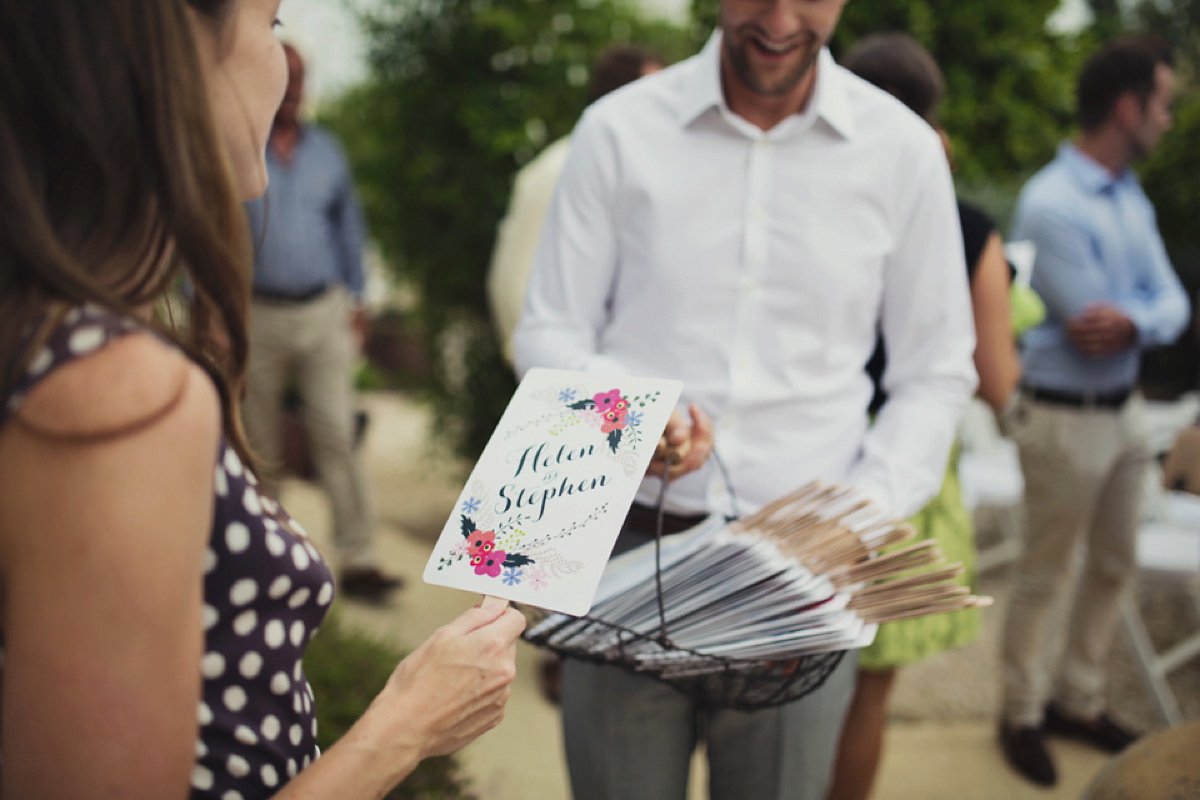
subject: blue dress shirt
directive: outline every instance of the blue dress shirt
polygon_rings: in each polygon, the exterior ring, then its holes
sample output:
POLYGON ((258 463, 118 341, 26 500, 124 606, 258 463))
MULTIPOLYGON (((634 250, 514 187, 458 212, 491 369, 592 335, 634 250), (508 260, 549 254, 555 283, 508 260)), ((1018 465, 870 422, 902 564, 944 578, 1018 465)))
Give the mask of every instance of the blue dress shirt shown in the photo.
POLYGON ((285 166, 269 149, 267 159, 269 186, 265 197, 246 204, 253 240, 259 247, 255 262, 254 289, 268 294, 300 296, 334 284, 343 284, 356 296, 361 296, 364 284, 362 257, 364 237, 364 224, 347 161, 341 148, 331 135, 314 126, 306 125, 302 131, 293 162, 285 166))
POLYGON ((1130 170, 1116 176, 1072 145, 1064 142, 1054 160, 1031 179, 1020 193, 1011 239, 1032 241, 1037 249, 1031 284, 1048 308, 1045 322, 1026 333, 1021 349, 1025 384, 1039 388, 1100 393, 1131 389, 1137 382, 1141 349, 1171 343, 1179 336, 1189 317, 1189 302, 1169 261, 1158 231, 1154 209, 1130 170), (1136 341, 1122 352, 1100 357, 1089 356, 1076 349, 1067 336, 1068 322, 1089 308, 1103 303, 1119 309, 1136 327, 1136 341))

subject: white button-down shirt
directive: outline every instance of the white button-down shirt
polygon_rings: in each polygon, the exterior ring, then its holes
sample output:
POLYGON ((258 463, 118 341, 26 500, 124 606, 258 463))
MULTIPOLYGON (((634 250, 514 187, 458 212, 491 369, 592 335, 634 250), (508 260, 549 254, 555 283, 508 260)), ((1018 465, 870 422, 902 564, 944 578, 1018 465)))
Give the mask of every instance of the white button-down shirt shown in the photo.
MULTIPOLYGON (((695 401, 715 419, 717 452, 726 466, 742 515, 816 478, 852 485, 895 515, 913 514, 940 486, 959 417, 975 386, 973 324, 954 193, 944 152, 934 131, 894 99, 836 65, 826 50, 819 59, 814 93, 806 109, 765 132, 732 113, 723 99, 719 74, 720 34, 715 34, 699 55, 620 90, 590 107, 572 135, 572 148, 538 246, 526 304, 514 343, 518 370, 541 366, 675 378, 684 382, 683 404, 695 401), (864 370, 881 329, 886 343, 888 402, 871 427, 867 412, 873 385, 864 370)), ((667 508, 680 513, 735 512, 722 472, 711 458, 705 468, 671 484, 667 508)), ((647 478, 638 496, 643 503, 656 502, 658 481, 647 478)))

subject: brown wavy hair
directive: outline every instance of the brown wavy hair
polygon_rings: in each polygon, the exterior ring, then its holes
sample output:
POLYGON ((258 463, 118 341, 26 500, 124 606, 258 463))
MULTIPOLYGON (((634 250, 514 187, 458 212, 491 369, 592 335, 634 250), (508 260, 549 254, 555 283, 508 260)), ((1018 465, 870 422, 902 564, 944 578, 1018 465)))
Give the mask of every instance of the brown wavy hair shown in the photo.
POLYGON ((1 0, 0 13, 0 398, 9 395, 35 350, 70 308, 90 302, 127 316, 159 298, 184 274, 191 287, 191 315, 187 330, 155 325, 210 374, 221 397, 225 433, 233 448, 250 458, 239 421, 238 404, 247 362, 247 321, 252 254, 243 208, 209 104, 204 76, 190 25, 188 7, 220 24, 233 0, 1 0))

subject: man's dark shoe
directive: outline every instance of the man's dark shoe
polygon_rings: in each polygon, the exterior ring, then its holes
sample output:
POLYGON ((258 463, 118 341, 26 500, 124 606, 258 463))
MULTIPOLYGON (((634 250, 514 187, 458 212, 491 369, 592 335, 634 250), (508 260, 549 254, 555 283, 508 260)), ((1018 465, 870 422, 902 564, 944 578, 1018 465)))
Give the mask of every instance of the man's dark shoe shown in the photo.
POLYGON ((1119 753, 1137 739, 1138 735, 1125 728, 1116 722, 1106 713, 1102 713, 1093 720, 1085 720, 1066 715, 1050 703, 1045 710, 1044 727, 1047 733, 1075 739, 1110 753, 1119 753))
POLYGON ((1013 727, 1001 722, 999 737, 1002 749, 1010 765, 1026 778, 1042 786, 1054 786, 1057 781, 1056 769, 1045 745, 1042 729, 1035 727, 1013 727))
POLYGON ((385 573, 375 567, 353 568, 343 570, 341 574, 340 589, 343 597, 374 603, 383 602, 391 592, 400 588, 403 584, 402 579, 385 573))

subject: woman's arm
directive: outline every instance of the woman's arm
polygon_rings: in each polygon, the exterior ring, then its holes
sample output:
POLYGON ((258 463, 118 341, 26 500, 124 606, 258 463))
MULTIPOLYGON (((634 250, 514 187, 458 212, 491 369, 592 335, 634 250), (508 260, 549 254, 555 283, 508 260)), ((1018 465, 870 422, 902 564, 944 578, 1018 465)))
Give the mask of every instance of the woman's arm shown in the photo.
POLYGON ((216 390, 198 368, 147 335, 131 336, 54 373, 35 389, 21 409, 21 422, 10 422, 0 433, 0 564, 4 576, 6 650, 3 701, 4 798, 186 798, 193 764, 202 649, 202 574, 213 509, 213 470, 220 427, 216 390), (79 434, 127 430, 114 438, 85 442, 62 438, 63 434, 79 434))
POLYGON ((1021 366, 1011 328, 1011 317, 1009 299, 1009 266, 1004 256, 1002 243, 998 234, 992 232, 987 241, 971 282, 971 296, 977 344, 973 359, 979 376, 978 395, 997 412, 1003 409, 1019 382, 1021 366))
POLYGON ((514 610, 472 608, 439 631, 399 664, 388 683, 359 721, 326 753, 275 795, 276 800, 323 800, 334 796, 348 800, 378 800, 409 774, 422 759, 457 751, 501 722, 515 671, 515 642, 525 625, 524 617, 514 610))

